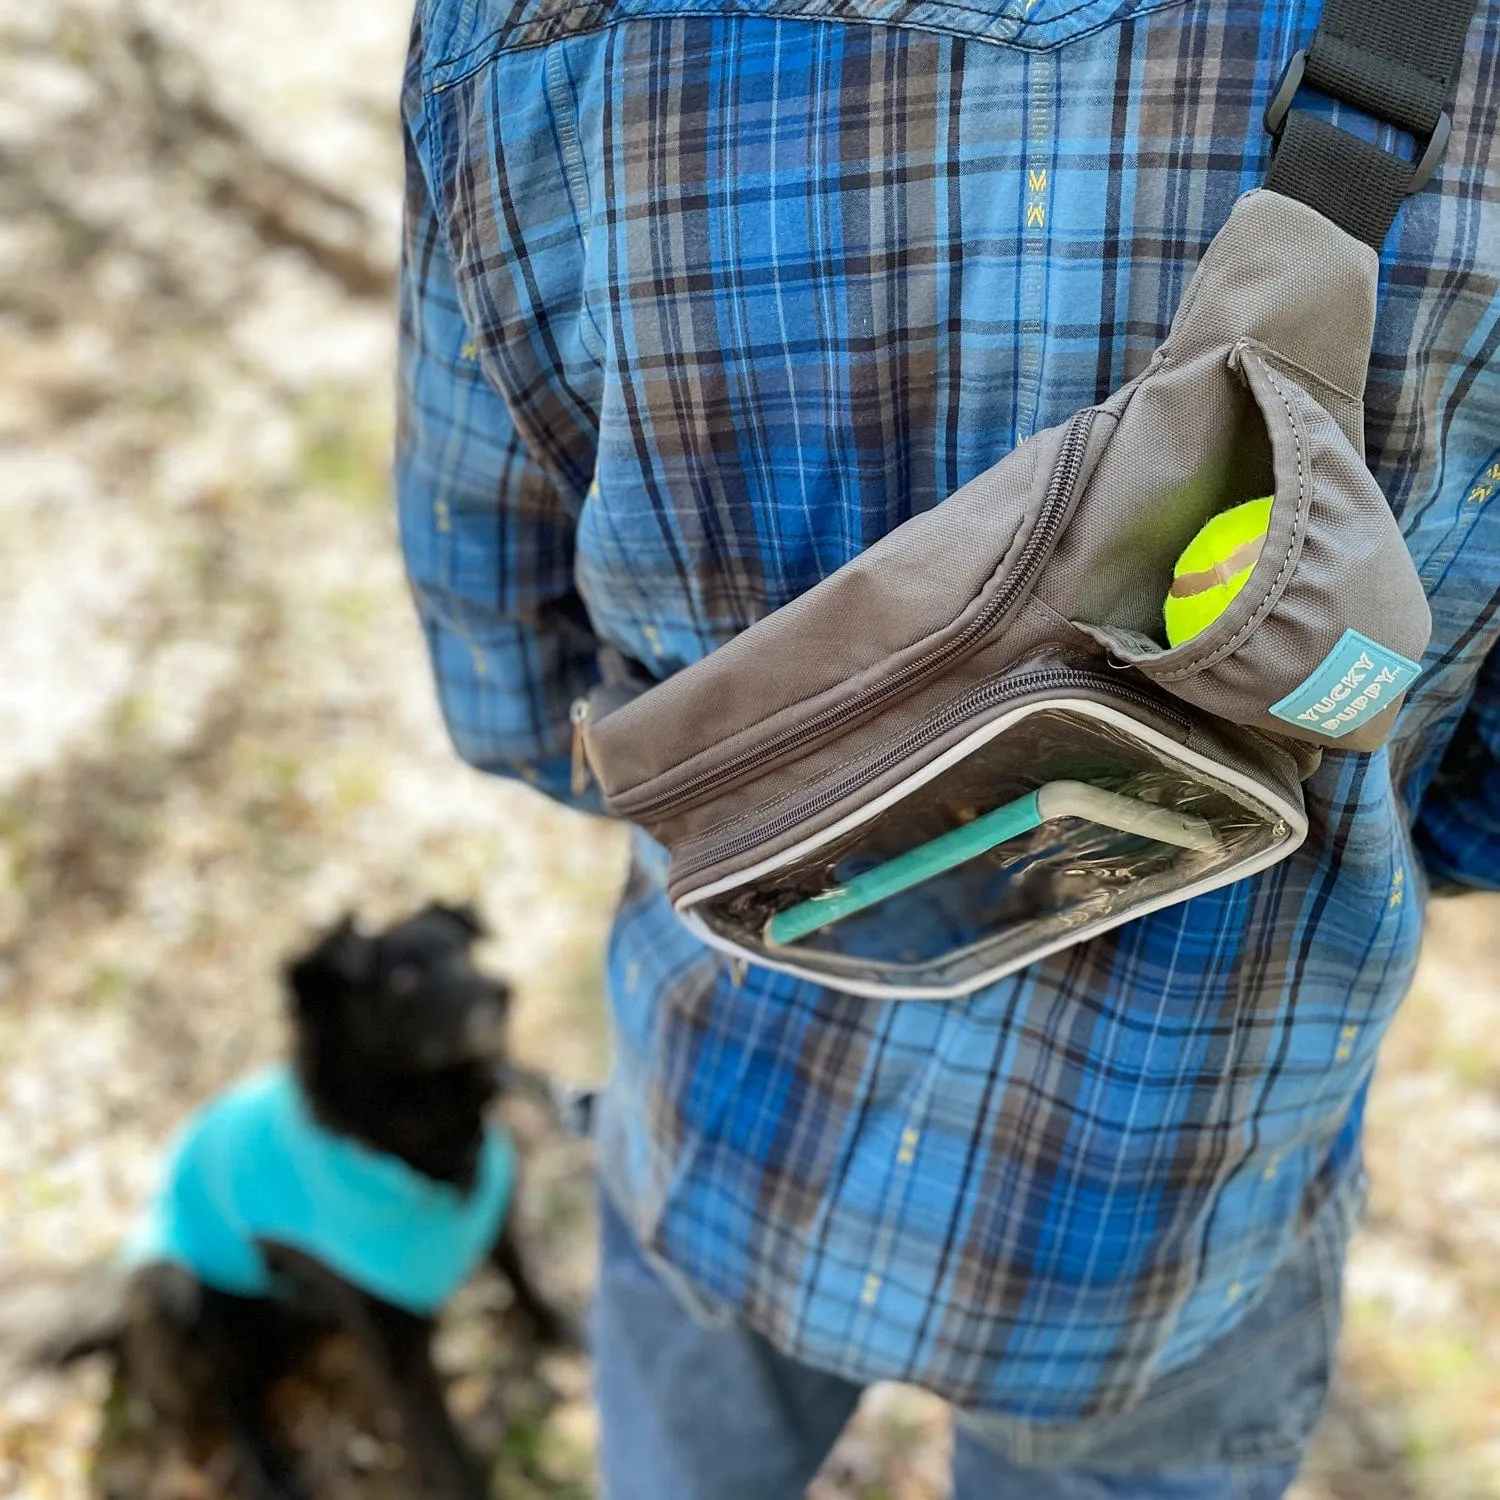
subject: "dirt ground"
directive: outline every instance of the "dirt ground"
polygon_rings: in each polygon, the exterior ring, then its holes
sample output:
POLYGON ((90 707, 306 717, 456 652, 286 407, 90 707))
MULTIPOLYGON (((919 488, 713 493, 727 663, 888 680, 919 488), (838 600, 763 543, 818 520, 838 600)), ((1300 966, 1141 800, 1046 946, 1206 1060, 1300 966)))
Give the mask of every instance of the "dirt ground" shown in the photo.
MULTIPOLYGON (((0 1270, 73 1265, 112 1250, 148 1188, 164 1136, 193 1103, 279 1046, 277 960, 312 928, 351 906, 375 920, 435 895, 476 899, 497 928, 492 958, 516 978, 518 1053, 567 1079, 597 1080, 607 1061, 599 961, 623 854, 617 832, 464 769, 442 735, 396 557, 386 475, 399 167, 393 104, 408 1, 0 0, 0 960, 0 1270)), ((1339 1388, 1297 1500, 1497 1500, 1500 1482, 1500 903, 1474 897, 1435 909, 1421 976, 1388 1045, 1370 1117, 1371 1216, 1350 1264, 1348 1325, 1339 1388)), ((508 1497, 587 1497, 596 1435, 584 1362, 562 1355, 533 1364, 505 1330, 504 1293, 481 1282, 451 1310, 439 1349, 460 1418, 508 1497)), ((210 1500, 219 1476, 167 1451, 142 1416, 93 1370, 0 1390, 0 1497, 210 1500)), ((283 1392, 283 1410, 322 1494, 396 1499, 412 1493, 397 1432, 363 1404, 337 1349, 319 1378, 283 1392)), ((935 1500, 944 1493, 944 1413, 919 1392, 876 1389, 815 1487, 817 1500, 935 1500)), ((581 1308, 591 1279, 587 1153, 532 1114, 517 1120, 531 1147, 522 1225, 548 1286, 581 1308)))

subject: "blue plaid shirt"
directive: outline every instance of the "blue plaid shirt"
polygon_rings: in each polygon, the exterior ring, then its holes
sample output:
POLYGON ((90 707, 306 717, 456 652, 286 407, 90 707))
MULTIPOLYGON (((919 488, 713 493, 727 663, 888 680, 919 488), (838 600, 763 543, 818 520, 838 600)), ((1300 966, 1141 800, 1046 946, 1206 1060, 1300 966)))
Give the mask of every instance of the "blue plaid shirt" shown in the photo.
MULTIPOLYGON (((398 462, 401 537, 448 724, 465 759, 567 799, 568 705, 595 680, 601 642, 669 675, 811 587, 890 529, 1143 368, 1207 243, 1268 161, 1260 117, 1286 57, 1309 36, 1316 15, 1288 0, 422 0, 403 95, 408 160, 398 462)), ((1406 205, 1382 256, 1382 301, 1366 399, 1368 458, 1402 522, 1436 617, 1426 668, 1386 753, 1329 753, 1307 790, 1313 832, 1302 852, 1267 873, 1069 950, 959 1004, 879 1004, 727 964, 695 943, 667 906, 659 854, 640 839, 608 959, 616 1060, 601 1142, 605 1177, 649 1249, 709 1306, 732 1310, 794 1356, 856 1377, 912 1379, 969 1406, 1055 1424, 1124 1409, 1153 1377, 1186 1364, 1245 1315, 1314 1218, 1348 1219, 1359 1189, 1360 1111, 1380 1042, 1414 969, 1427 880, 1496 886, 1500 871, 1500 157, 1487 133, 1500 111, 1500 8, 1488 3, 1471 31, 1446 160, 1430 188, 1406 205)))

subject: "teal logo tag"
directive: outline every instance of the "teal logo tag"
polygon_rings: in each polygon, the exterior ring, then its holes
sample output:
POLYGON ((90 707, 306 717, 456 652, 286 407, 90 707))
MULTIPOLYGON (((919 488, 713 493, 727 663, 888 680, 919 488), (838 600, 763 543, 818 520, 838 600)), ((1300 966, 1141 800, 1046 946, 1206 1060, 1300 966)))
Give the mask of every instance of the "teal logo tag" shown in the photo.
POLYGON ((1336 739, 1362 726, 1391 704, 1394 698, 1409 687, 1421 673, 1421 666, 1349 628, 1328 656, 1296 690, 1269 708, 1272 714, 1293 725, 1336 739))

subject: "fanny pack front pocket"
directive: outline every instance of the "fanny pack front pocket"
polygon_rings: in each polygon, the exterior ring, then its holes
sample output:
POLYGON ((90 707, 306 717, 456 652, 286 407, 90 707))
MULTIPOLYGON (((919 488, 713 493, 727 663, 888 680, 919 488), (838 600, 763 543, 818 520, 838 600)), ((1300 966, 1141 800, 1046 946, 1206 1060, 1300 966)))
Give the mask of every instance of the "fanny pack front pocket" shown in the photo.
POLYGON ((805 787, 802 794, 706 833, 674 851, 669 885, 678 912, 706 942, 736 957, 864 994, 889 998, 943 998, 961 995, 1061 947, 1264 868, 1300 844, 1306 830, 1296 764, 1288 755, 1267 763, 1233 748, 1165 696, 1099 672, 1044 656, 1018 665, 885 746, 805 787))
MULTIPOLYGON (((1173 649, 1147 634, 1098 621, 1077 621, 1120 664, 1135 668, 1166 691, 1221 719, 1321 745, 1370 750, 1383 743, 1404 691, 1415 681, 1432 625, 1426 598, 1398 525, 1373 477, 1333 417, 1274 356, 1248 341, 1231 346, 1224 362, 1253 398, 1253 407, 1236 419, 1264 425, 1268 467, 1263 493, 1272 497, 1269 524, 1248 580, 1214 623, 1173 649)), ((1263 446, 1259 435, 1225 434, 1221 451, 1254 452, 1263 446)), ((1166 566, 1175 547, 1158 556, 1155 589, 1163 595, 1173 583, 1166 566)), ((1254 477, 1241 476, 1240 490, 1262 491, 1254 477)))

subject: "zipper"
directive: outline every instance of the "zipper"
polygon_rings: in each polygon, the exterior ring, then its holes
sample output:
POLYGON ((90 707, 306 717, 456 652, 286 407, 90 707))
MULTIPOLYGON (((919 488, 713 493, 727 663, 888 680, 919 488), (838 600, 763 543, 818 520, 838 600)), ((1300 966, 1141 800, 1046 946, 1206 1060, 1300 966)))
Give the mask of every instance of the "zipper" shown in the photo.
POLYGON ((590 712, 590 706, 587 698, 579 698, 572 703, 570 710, 572 734, 570 790, 573 796, 581 797, 588 791, 591 781, 591 774, 588 759, 585 732, 590 712))
POLYGON ((1175 727, 1184 739, 1192 730, 1191 720, 1144 689, 1109 679, 1083 669, 1059 667, 1034 670, 1014 676, 991 679, 952 704, 901 741, 882 752, 877 759, 771 820, 693 855, 676 859, 672 873, 674 886, 703 869, 734 857, 776 838, 827 808, 897 765, 924 746, 983 711, 999 707, 1012 700, 1044 693, 1080 689, 1107 699, 1128 703, 1175 727))
POLYGON ((1074 414, 1067 426, 1036 522, 1009 577, 995 595, 955 637, 866 690, 839 704, 833 705, 756 748, 748 750, 720 767, 698 773, 673 789, 636 801, 624 798, 615 800, 615 809, 635 822, 668 808, 699 800, 719 787, 841 729, 902 694, 923 678, 942 670, 969 651, 1021 601, 1054 546, 1058 533, 1069 515, 1095 415, 1093 407, 1074 414))

